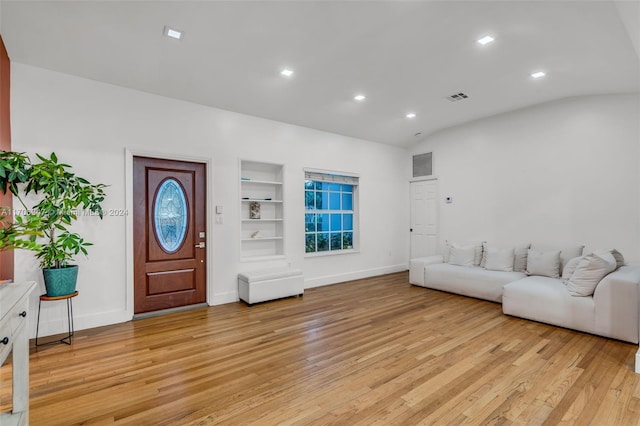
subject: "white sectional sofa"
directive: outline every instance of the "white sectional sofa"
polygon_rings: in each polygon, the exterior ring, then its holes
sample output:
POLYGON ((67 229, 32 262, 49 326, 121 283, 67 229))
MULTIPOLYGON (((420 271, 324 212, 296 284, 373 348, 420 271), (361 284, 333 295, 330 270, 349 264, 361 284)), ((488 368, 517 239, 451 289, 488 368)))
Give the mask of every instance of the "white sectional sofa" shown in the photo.
POLYGON ((639 287, 640 277, 640 267, 623 266, 609 274, 598 283, 593 296, 579 297, 570 295, 561 279, 556 279, 538 276, 532 276, 515 281, 504 286, 502 301, 503 313, 510 315, 573 329, 589 333, 639 344, 639 317, 640 295, 639 287))
POLYGON ((524 272, 508 272, 487 270, 479 266, 467 267, 445 263, 442 254, 430 257, 412 260, 410 268, 410 280, 412 284, 430 288, 501 303, 504 285, 526 277, 524 272))
MULTIPOLYGON (((464 266, 449 263, 446 254, 410 260, 410 280, 411 284, 501 303, 505 314, 546 323, 634 343, 640 342, 640 266, 619 266, 624 260, 614 259, 613 271, 598 280, 594 290, 583 293, 573 285, 571 268, 579 264, 590 273, 586 258, 602 259, 593 255, 582 256, 582 246, 560 250, 557 277, 538 275, 515 264, 513 268, 520 271, 489 270, 480 266, 481 262, 468 260, 468 264, 464 266), (563 272, 569 276, 562 277, 563 272), (617 265, 614 260, 620 260, 617 265)), ((545 246, 533 245, 531 250, 539 250, 545 246)), ((555 275, 543 269, 540 274, 555 275)), ((537 258, 531 258, 532 269, 537 258)), ((528 252, 537 255, 542 252, 528 252)))

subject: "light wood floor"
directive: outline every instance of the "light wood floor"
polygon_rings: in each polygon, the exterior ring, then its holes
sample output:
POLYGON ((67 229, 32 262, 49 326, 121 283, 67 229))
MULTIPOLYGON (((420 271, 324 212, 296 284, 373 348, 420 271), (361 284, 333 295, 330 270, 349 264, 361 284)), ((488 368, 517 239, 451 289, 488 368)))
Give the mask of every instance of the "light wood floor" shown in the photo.
MULTIPOLYGON (((633 374, 633 362, 637 346, 506 316, 498 304, 410 286, 406 272, 308 290, 303 298, 292 298, 248 307, 240 302, 79 332, 71 347, 60 344, 31 350, 31 425, 118 424, 138 425, 275 424, 401 425, 424 424, 536 424, 617 425, 640 424, 640 375, 633 374)), ((8 399, 7 371, 4 367, 0 400, 6 409, 8 399)))

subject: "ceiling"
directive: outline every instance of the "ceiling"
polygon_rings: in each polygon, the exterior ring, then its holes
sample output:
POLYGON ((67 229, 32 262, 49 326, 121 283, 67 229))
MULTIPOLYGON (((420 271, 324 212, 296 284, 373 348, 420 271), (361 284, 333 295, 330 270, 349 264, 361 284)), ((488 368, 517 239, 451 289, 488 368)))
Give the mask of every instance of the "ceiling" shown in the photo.
POLYGON ((640 85, 638 57, 614 2, 436 1, 415 2, 243 1, 128 1, 75 1, 69 2, 3 1, 1 5, 2 34, 12 61, 32 65, 173 98, 382 143, 407 146, 440 129, 510 110, 570 96, 593 94, 638 92, 640 85), (162 36, 165 24, 185 31, 181 41, 162 36), (494 42, 483 47, 475 41, 488 33, 496 38, 494 42), (462 91, 470 98, 452 103, 445 97, 462 91), (528 75, 535 70, 546 70, 547 76, 536 81, 528 75), (296 72, 291 78, 282 77, 279 73, 284 66, 296 72), (352 97, 360 92, 368 96, 364 102, 355 102, 352 97), (409 111, 418 114, 413 120, 404 117, 409 111))

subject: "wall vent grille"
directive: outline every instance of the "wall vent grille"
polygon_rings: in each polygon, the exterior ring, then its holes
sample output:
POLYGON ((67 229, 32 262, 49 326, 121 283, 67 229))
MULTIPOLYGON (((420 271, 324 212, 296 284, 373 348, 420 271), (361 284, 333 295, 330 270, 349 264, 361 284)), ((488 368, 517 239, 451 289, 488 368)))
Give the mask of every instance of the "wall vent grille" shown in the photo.
POLYGON ((413 177, 417 177, 432 176, 432 152, 421 154, 413 155, 413 177))

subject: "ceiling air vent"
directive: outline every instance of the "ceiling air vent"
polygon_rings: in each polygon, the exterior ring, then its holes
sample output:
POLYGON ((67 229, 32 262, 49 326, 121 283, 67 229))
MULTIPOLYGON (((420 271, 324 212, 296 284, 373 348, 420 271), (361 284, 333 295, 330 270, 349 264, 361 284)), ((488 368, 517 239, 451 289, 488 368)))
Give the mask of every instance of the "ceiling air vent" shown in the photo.
POLYGON ((452 102, 454 102, 462 100, 468 98, 468 95, 463 93, 458 93, 451 95, 446 98, 447 99, 452 102))

